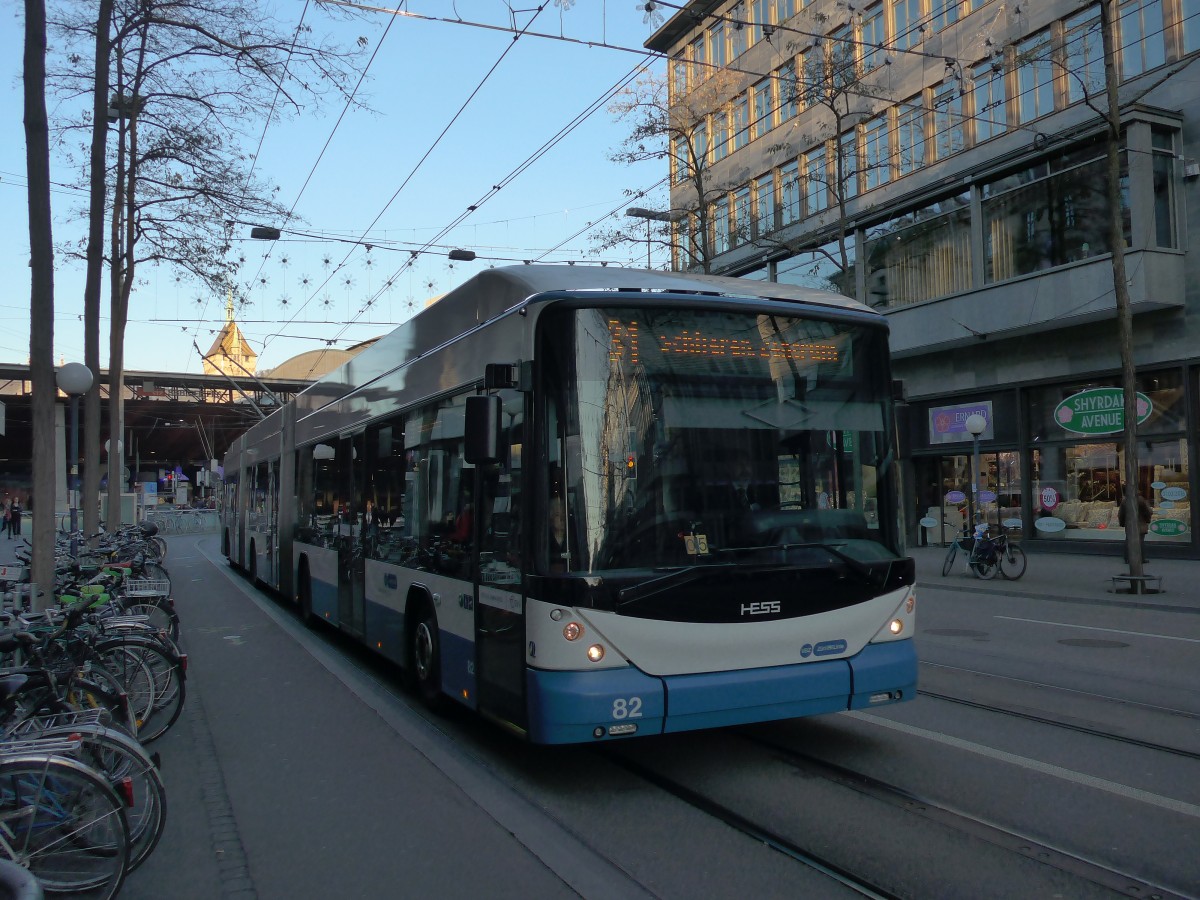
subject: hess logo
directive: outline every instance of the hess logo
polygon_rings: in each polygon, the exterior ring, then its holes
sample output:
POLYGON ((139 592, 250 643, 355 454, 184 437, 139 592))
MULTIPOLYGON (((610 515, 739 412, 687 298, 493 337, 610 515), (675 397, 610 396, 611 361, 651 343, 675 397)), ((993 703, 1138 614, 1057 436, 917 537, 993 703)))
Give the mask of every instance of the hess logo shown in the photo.
POLYGON ((741 604, 740 608, 742 616, 751 616, 771 614, 777 614, 781 612, 781 605, 779 601, 761 601, 741 604))

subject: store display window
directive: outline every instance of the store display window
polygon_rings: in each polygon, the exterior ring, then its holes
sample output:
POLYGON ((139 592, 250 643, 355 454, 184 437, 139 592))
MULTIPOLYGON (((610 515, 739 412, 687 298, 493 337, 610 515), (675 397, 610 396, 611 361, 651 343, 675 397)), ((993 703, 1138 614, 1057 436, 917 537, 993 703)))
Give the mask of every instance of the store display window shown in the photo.
MULTIPOLYGON (((1035 449, 1032 454, 1035 528, 1042 536, 1078 540, 1123 541, 1125 532, 1119 523, 1124 453, 1117 442, 1104 442, 1035 449)), ((1189 542, 1192 523, 1186 440, 1181 438, 1154 442, 1139 442, 1138 490, 1151 505, 1152 517, 1148 542, 1189 542)))

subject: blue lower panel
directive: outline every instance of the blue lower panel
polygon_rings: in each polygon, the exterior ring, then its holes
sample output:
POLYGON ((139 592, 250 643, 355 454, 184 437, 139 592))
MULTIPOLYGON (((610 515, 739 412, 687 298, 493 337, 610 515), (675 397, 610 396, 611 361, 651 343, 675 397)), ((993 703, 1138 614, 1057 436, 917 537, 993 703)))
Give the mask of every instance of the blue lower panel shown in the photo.
POLYGON ((402 613, 376 603, 369 602, 365 603, 365 635, 369 647, 399 665, 404 665, 406 652, 405 617, 402 613))
POLYGON ((845 710, 851 690, 851 672, 849 662, 845 659, 729 672, 665 677, 668 711, 665 732, 675 732, 813 715, 845 710))
POLYGON ((591 672, 526 670, 529 711, 529 738, 536 743, 575 743, 595 740, 594 730, 601 727, 606 735, 610 726, 637 725, 635 735, 658 734, 663 730, 664 698, 662 680, 645 674, 632 667, 591 672))
POLYGON ((918 664, 913 640, 909 639, 868 645, 857 655, 850 660, 853 674, 853 695, 850 702, 850 708, 855 709, 874 707, 890 702, 915 699, 918 676, 918 664), (889 700, 879 696, 886 693, 892 695, 889 700), (870 699, 874 695, 878 697, 873 704, 870 699))
POLYGON ((336 585, 332 585, 313 577, 310 581, 312 606, 312 613, 318 618, 335 625, 339 622, 338 589, 336 585))
POLYGON ((441 683, 443 692, 458 702, 474 709, 477 703, 476 698, 474 669, 475 645, 473 641, 449 633, 441 629, 439 636, 441 670, 441 683))

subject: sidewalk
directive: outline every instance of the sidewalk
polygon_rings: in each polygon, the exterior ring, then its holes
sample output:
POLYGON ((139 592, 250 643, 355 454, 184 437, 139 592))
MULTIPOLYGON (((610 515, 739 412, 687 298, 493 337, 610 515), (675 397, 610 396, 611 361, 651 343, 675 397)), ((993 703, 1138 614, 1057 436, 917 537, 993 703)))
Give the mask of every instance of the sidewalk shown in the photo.
POLYGON ((1012 582, 999 575, 990 580, 978 579, 967 570, 964 554, 960 550, 949 575, 942 577, 942 568, 948 548, 934 545, 925 547, 909 547, 907 553, 916 560, 918 584, 934 588, 978 591, 998 594, 1104 600, 1115 603, 1125 602, 1187 608, 1200 612, 1200 567, 1196 560, 1151 558, 1144 568, 1145 575, 1161 576, 1162 592, 1140 595, 1113 592, 1112 576, 1128 573, 1128 566, 1120 556, 1042 552, 1027 549, 1028 567, 1023 577, 1012 582))

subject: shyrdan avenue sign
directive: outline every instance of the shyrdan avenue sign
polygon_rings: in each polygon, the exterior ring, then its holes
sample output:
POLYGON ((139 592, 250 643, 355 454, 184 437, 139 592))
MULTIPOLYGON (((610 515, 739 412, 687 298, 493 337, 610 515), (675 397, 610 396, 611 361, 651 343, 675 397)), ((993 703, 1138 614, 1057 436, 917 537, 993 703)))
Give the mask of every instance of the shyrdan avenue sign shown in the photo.
MULTIPOLYGON (((1054 419, 1064 430, 1083 435, 1105 435, 1121 432, 1124 428, 1124 394, 1122 389, 1117 387, 1100 387, 1086 389, 1066 398, 1055 408, 1054 419)), ((1139 391, 1136 395, 1137 418, 1139 426, 1149 418, 1153 410, 1152 400, 1139 391)))

